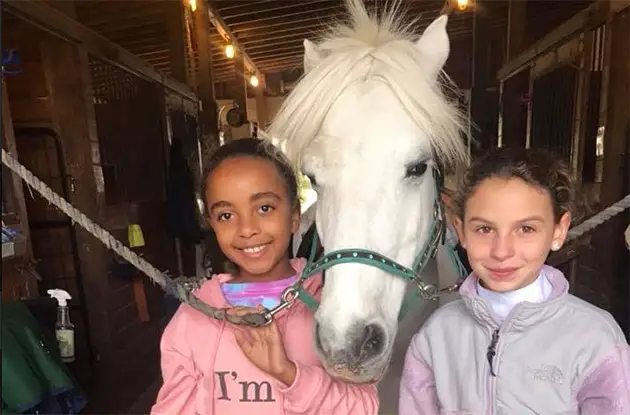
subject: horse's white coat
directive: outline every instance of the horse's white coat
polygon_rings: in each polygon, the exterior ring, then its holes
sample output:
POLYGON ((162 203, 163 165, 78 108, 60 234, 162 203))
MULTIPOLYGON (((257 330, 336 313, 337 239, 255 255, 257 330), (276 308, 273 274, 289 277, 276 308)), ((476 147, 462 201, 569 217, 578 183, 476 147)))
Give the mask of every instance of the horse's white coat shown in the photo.
MULTIPOLYGON (((427 241, 436 196, 430 168, 421 178, 405 178, 407 166, 420 162, 439 163, 452 166, 466 160, 466 149, 462 140, 463 124, 455 105, 444 97, 439 76, 449 52, 445 15, 436 19, 417 41, 406 25, 399 24, 400 16, 395 7, 378 20, 369 16, 360 0, 347 0, 352 24, 333 26, 318 44, 305 40, 305 75, 285 101, 270 128, 271 135, 285 140, 285 150, 291 159, 315 180, 318 193, 316 224, 326 252, 348 248, 370 249, 409 266, 427 241)), ((319 326, 317 350, 328 372, 351 381, 364 382, 380 378, 387 369, 397 330, 397 318, 406 287, 404 281, 374 268, 358 264, 342 264, 328 269, 320 307, 315 317, 319 326), (384 348, 379 354, 358 360, 356 351, 363 339, 359 334, 369 324, 380 327, 384 333, 384 348)))

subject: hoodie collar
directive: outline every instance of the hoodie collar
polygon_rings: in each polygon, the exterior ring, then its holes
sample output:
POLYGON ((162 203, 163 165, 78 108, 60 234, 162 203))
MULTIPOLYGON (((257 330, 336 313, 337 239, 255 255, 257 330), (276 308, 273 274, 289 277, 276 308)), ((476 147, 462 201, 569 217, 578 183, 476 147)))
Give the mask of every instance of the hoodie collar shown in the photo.
MULTIPOLYGON (((202 300, 216 307, 228 308, 231 307, 227 301, 221 289, 221 284, 231 281, 234 277, 230 274, 216 274, 201 287, 195 294, 202 300)), ((317 295, 323 285, 321 274, 317 274, 308 278, 303 285, 306 290, 312 295, 317 295)), ((303 258, 295 258, 291 260, 291 265, 295 270, 298 277, 304 269, 307 261, 303 258)), ((281 310, 275 317, 279 319, 297 307, 290 307, 289 309, 281 310)))

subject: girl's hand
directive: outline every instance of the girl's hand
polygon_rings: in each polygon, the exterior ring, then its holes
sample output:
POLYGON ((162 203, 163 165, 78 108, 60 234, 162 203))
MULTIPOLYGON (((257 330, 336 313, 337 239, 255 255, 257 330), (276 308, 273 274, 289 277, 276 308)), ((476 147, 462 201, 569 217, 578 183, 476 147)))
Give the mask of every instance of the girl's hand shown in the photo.
MULTIPOLYGON (((281 335, 274 320, 269 325, 258 328, 253 328, 241 326, 235 327, 234 333, 237 343, 247 358, 257 367, 286 385, 289 386, 294 382, 296 374, 296 369, 295 364, 288 360, 284 348, 281 335)), ((256 309, 241 307, 235 307, 227 312, 234 315, 242 315, 254 312, 259 312, 263 310, 262 305, 256 309)))

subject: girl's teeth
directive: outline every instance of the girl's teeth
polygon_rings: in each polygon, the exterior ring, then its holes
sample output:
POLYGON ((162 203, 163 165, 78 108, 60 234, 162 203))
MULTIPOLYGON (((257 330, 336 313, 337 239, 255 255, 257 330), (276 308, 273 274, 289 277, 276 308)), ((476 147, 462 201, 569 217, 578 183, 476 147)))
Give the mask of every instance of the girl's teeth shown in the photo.
POLYGON ((257 246, 259 247, 249 248, 244 249, 245 252, 250 253, 256 253, 261 251, 264 247, 265 246, 257 246))

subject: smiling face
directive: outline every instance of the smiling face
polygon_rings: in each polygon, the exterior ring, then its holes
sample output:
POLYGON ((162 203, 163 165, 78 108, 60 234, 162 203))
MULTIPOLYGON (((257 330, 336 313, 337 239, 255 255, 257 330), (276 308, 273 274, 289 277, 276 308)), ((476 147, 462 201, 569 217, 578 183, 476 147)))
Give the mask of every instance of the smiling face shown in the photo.
POLYGON ((529 184, 519 178, 502 178, 494 177, 483 180, 466 200, 463 221, 457 220, 458 230, 462 245, 466 249, 471 266, 486 288, 496 292, 508 292, 527 286, 537 278, 550 250, 559 248, 564 242, 570 223, 570 214, 566 211, 557 221, 549 193, 541 188, 529 184))
POLYGON ((239 267, 241 280, 269 281, 288 277, 293 272, 289 264, 288 249, 291 234, 296 231, 299 224, 299 210, 290 199, 286 182, 272 162, 260 158, 241 156, 223 160, 206 179, 205 193, 209 224, 215 232, 220 248, 227 257, 239 267))

